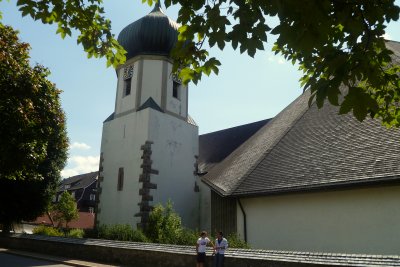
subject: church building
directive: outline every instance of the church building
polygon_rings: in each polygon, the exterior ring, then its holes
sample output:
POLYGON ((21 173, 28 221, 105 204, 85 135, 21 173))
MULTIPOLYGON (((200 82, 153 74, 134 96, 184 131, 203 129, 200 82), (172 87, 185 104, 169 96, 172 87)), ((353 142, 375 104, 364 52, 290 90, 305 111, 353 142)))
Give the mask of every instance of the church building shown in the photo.
MULTIPOLYGON (((102 138, 98 186, 96 224, 129 224, 135 227, 145 226, 153 206, 171 201, 186 227, 211 231, 221 230, 227 233, 236 233, 253 247, 274 250, 345 253, 388 254, 400 255, 400 130, 384 128, 378 120, 367 119, 360 124, 352 114, 338 115, 338 108, 326 102, 320 111, 314 103, 308 104, 310 93, 305 92, 273 118, 198 136, 198 126, 188 114, 188 89, 172 73, 172 62, 169 54, 177 39, 178 24, 164 14, 157 3, 154 9, 146 16, 125 27, 117 38, 127 52, 127 62, 116 69, 118 79, 114 112, 104 121, 102 138)), ((387 41, 387 46, 393 53, 392 60, 400 65, 400 42, 387 41)), ((349 89, 342 86, 341 91, 345 92, 349 89)))

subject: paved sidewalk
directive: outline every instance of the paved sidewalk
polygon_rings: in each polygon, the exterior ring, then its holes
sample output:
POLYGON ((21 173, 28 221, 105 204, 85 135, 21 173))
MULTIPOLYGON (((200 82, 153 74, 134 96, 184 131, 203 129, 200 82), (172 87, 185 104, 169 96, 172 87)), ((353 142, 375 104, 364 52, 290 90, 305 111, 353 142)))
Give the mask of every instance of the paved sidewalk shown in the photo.
POLYGON ((111 265, 98 263, 90 262, 79 260, 72 259, 49 255, 42 254, 31 252, 17 250, 0 248, 0 252, 17 255, 25 257, 27 257, 54 262, 61 263, 67 265, 79 267, 122 267, 118 265, 111 265))

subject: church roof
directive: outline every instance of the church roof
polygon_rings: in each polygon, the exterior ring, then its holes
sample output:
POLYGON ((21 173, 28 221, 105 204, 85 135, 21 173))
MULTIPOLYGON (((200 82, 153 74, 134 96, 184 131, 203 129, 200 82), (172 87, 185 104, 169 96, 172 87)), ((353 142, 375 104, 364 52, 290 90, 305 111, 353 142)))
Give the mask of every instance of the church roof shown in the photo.
POLYGON ((129 59, 139 55, 156 55, 169 56, 170 52, 174 46, 177 40, 179 24, 174 21, 165 15, 162 10, 159 3, 156 3, 155 7, 149 14, 125 27, 118 36, 118 41, 124 48, 127 51, 126 58, 129 59))
MULTIPOLYGON (((308 107, 309 92, 305 92, 228 156, 220 163, 215 166, 203 177, 203 181, 219 194, 225 196, 239 196, 264 195, 298 191, 312 190, 387 182, 400 181, 400 129, 388 129, 380 125, 380 121, 367 118, 363 123, 358 122, 352 114, 338 115, 338 108, 327 103, 319 111, 315 103, 308 107)), ((388 47, 395 52, 394 60, 400 63, 400 43, 394 42, 389 42, 388 47)))
POLYGON ((263 126, 268 123, 270 119, 259 121, 226 129, 201 135, 199 137, 199 173, 205 173, 209 171, 214 165, 218 164, 255 133, 263 126))

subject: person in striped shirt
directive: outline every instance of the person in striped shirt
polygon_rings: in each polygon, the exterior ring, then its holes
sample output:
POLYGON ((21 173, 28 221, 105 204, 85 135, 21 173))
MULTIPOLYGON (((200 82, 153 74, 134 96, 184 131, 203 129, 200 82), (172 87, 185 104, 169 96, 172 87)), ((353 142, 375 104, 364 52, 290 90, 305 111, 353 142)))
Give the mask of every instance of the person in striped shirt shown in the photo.
POLYGON ((228 243, 227 239, 223 237, 223 233, 224 232, 220 231, 216 233, 217 239, 216 237, 214 248, 214 252, 215 256, 214 261, 214 267, 223 267, 224 265, 224 256, 225 252, 228 247, 228 243))

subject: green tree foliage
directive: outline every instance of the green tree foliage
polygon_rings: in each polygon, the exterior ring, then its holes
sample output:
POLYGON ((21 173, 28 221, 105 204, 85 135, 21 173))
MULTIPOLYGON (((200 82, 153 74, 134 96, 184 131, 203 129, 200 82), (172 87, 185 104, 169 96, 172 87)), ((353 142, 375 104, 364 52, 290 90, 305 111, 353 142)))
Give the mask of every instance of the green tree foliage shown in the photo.
POLYGON ((78 31, 77 43, 82 45, 84 49, 87 53, 88 57, 106 57, 108 66, 112 65, 116 67, 125 61, 125 51, 115 39, 111 31, 111 20, 104 18, 104 9, 102 6, 102 0, 92 0, 88 1, 76 0, 63 0, 65 1, 53 0, 36 1, 34 0, 18 0, 16 3, 22 16, 29 16, 36 20, 40 21, 45 24, 57 24, 57 33, 63 38, 72 34, 72 30, 78 31))
POLYGON ((68 229, 70 230, 64 232, 60 229, 53 227, 43 225, 39 225, 32 230, 33 234, 49 236, 64 236, 74 238, 83 238, 84 234, 84 230, 80 229, 68 229))
POLYGON ((97 230, 97 234, 95 235, 88 235, 93 238, 97 238, 113 240, 127 241, 138 242, 149 242, 149 240, 141 230, 139 229, 134 230, 130 225, 124 224, 125 225, 119 224, 115 224, 117 225, 101 225, 97 230))
POLYGON ((84 236, 84 230, 82 229, 78 229, 74 228, 76 229, 70 229, 67 234, 67 237, 76 238, 83 238, 84 236))
MULTIPOLYGON (((352 112, 358 120, 362 121, 368 116, 379 119, 388 126, 400 126, 400 82, 398 78, 400 67, 398 63, 391 64, 392 52, 387 49, 383 37, 385 30, 385 23, 398 20, 400 9, 393 0, 306 0, 302 1, 282 0, 265 1, 261 0, 244 1, 240 0, 215 0, 211 1, 197 0, 164 0, 166 6, 181 5, 177 20, 182 24, 177 45, 172 54, 175 72, 180 69, 180 75, 184 83, 191 81, 197 83, 204 74, 218 73, 220 62, 215 57, 210 57, 204 43, 208 42, 210 47, 217 46, 222 51, 227 43, 254 58, 257 51, 264 49, 268 34, 277 35, 277 40, 272 51, 283 56, 288 60, 299 65, 304 74, 300 81, 305 91, 309 89, 312 93, 310 103, 315 100, 320 108, 326 99, 334 105, 340 105, 340 114, 352 112), (276 25, 270 22, 272 17, 279 19, 276 25), (341 85, 347 86, 350 90, 340 90, 341 85)), ((71 28, 79 31, 78 42, 82 44, 89 57, 105 56, 110 64, 117 66, 125 61, 124 51, 111 34, 111 22, 105 18, 101 0, 82 1, 70 0, 63 1, 49 0, 38 1, 30 0, 18 0, 17 5, 24 16, 28 15, 35 19, 47 24, 57 23, 58 27, 57 33, 64 37, 71 34, 71 28)), ((141 0, 151 5, 155 0, 141 0)))
POLYGON ((66 135, 64 114, 61 108, 59 97, 60 92, 47 78, 49 71, 41 66, 31 67, 29 63, 29 45, 18 40, 17 33, 11 28, 0 23, 0 138, 1 142, 0 151, 0 223, 5 225, 7 231, 11 223, 23 220, 32 220, 43 213, 50 202, 60 178, 60 170, 64 167, 67 156, 68 139, 66 135))
POLYGON ((147 228, 144 231, 146 235, 152 242, 159 243, 163 243, 176 244, 178 241, 182 233, 182 228, 181 219, 179 215, 174 211, 171 201, 169 201, 164 208, 161 204, 154 207, 153 211, 150 214, 147 228))
POLYGON ((229 243, 229 248, 245 248, 250 249, 250 245, 243 240, 235 233, 228 235, 227 239, 229 243))
POLYGON ((59 224, 61 224, 65 222, 65 227, 68 228, 68 223, 75 219, 79 219, 79 214, 77 209, 77 205, 74 198, 68 191, 64 191, 61 195, 60 199, 59 200, 55 205, 54 209, 56 214, 53 216, 54 220, 59 222, 59 224))
MULTIPOLYGON (((351 111, 360 122, 368 116, 380 118, 384 124, 400 126, 400 82, 399 78, 400 70, 399 62, 392 64, 391 58, 392 52, 386 48, 383 36, 385 32, 385 23, 399 19, 400 8, 391 0, 372 1, 368 0, 307 0, 301 1, 281 0, 263 1, 219 0, 213 1, 195 0, 191 1, 181 0, 165 0, 166 7, 172 4, 181 4, 178 20, 182 25, 177 45, 173 52, 176 62, 174 69, 182 68, 181 76, 184 82, 192 81, 196 83, 203 74, 218 73, 219 61, 215 58, 210 58, 207 49, 202 45, 206 42, 212 47, 216 46, 222 50, 228 42, 233 48, 254 57, 257 50, 263 50, 268 34, 277 35, 277 40, 273 48, 274 53, 280 54, 293 63, 298 63, 304 74, 300 81, 305 90, 309 89, 312 94, 310 101, 316 100, 317 105, 321 108, 326 98, 331 104, 340 105, 340 113, 347 113, 351 111), (274 26, 270 22, 273 16, 279 20, 274 26), (348 91, 339 90, 341 85, 348 86, 348 91)), ((146 0, 150 3, 154 1, 146 0)))
POLYGON ((56 236, 61 237, 59 236, 64 236, 64 233, 60 230, 56 228, 43 225, 38 225, 40 226, 35 227, 32 232, 33 234, 49 236, 56 236))

